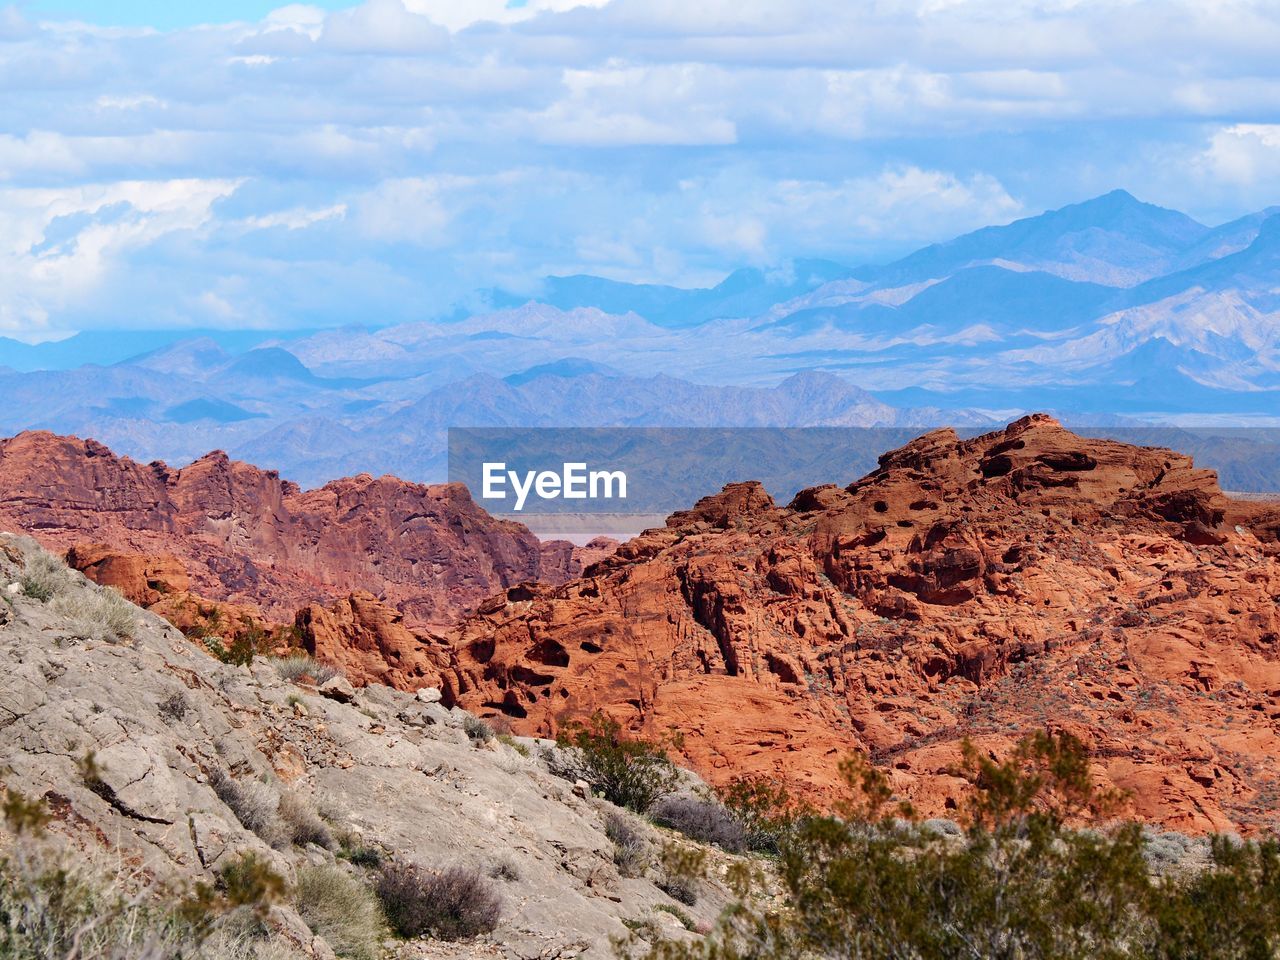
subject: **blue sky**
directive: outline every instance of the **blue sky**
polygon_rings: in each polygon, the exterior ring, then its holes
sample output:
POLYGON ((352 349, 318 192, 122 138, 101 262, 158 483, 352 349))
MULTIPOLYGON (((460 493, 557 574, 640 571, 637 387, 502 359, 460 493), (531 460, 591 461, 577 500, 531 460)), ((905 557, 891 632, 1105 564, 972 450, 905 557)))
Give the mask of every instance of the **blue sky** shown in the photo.
POLYGON ((397 322, 440 314, 485 286, 535 292, 540 276, 577 272, 686 285, 713 283, 736 266, 780 267, 791 257, 821 256, 851 263, 889 258, 928 242, 1119 188, 1217 223, 1280 200, 1280 5, 1268 0, 834 0, 527 0, 368 0, 358 5, 40 1, 0 9, 0 335, 37 339, 100 327, 278 327, 397 322))
MULTIPOLYGON (((257 21, 282 5, 268 0, 221 0, 215 3, 193 2, 189 0, 33 0, 19 6, 30 15, 54 18, 82 19, 92 24, 105 25, 150 27, 158 29, 171 29, 238 20, 257 21)), ((312 4, 318 8, 334 10, 355 5, 348 0, 321 0, 312 4)))

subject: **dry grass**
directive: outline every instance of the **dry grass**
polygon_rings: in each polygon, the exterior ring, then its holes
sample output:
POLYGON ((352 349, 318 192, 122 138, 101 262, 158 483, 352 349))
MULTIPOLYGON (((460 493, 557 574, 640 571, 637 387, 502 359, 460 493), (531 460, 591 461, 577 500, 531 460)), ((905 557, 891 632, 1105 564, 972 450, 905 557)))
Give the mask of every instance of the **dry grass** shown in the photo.
POLYGON ((385 933, 385 921, 376 896, 365 883, 336 866, 322 865, 301 868, 297 873, 296 902, 298 911, 314 932, 323 937, 339 956, 359 960, 375 960, 380 954, 380 942, 385 933))
POLYGON ((81 639, 97 642, 116 643, 132 636, 137 627, 138 609, 122 597, 115 589, 107 587, 89 586, 84 589, 65 593, 55 597, 51 604, 53 611, 67 618, 69 630, 81 639))
POLYGON ((275 667, 282 678, 290 682, 296 682, 307 677, 318 686, 341 674, 337 668, 322 662, 303 652, 298 652, 275 660, 275 667))
POLYGON ((216 768, 209 775, 210 785, 221 801, 228 807, 243 826, 274 847, 284 846, 290 839, 289 832, 279 814, 279 798, 268 785, 253 781, 238 781, 232 778, 223 770, 216 768))

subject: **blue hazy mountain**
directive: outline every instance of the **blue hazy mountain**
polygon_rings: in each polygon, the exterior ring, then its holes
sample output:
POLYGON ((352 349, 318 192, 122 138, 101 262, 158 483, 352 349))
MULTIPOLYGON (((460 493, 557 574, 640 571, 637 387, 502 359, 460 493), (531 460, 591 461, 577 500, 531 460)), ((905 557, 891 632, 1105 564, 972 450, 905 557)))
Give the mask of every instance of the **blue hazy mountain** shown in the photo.
POLYGON ((299 335, 266 332, 94 333, 35 347, 0 340, 0 435, 37 427, 92 436, 134 457, 179 463, 213 448, 228 449, 309 483, 364 469, 383 469, 420 479, 440 479, 447 426, 918 425, 985 422, 1040 408, 1093 423, 1128 417, 1155 423, 1198 418, 1280 423, 1280 212, 1265 209, 1214 228, 1119 192, 957 238, 888 264, 848 268, 826 261, 798 261, 780 270, 736 270, 713 288, 687 289, 574 276, 549 279, 541 301, 512 297, 505 307, 455 319, 347 327, 299 335))
POLYGON ((1168 271, 1177 264, 1179 256, 1204 238, 1211 230, 1182 213, 1140 201, 1125 190, 1116 190, 1099 197, 1000 226, 986 227, 944 243, 934 244, 889 265, 858 269, 857 277, 881 284, 903 284, 949 275, 967 266, 995 263, 1048 272, 1067 278, 1125 287, 1168 271))
POLYGON ((830 261, 815 259, 801 259, 769 272, 754 268, 737 269, 713 288, 687 289, 664 285, 627 283, 589 275, 555 276, 545 278, 541 290, 533 297, 498 291, 491 293, 494 308, 517 307, 531 299, 565 310, 583 307, 594 307, 611 314, 635 313, 657 325, 665 327, 690 327, 715 319, 753 316, 780 302, 808 292, 826 283, 853 275, 851 268, 830 261))
POLYGON ((111 365, 196 338, 203 338, 231 352, 244 351, 271 340, 304 336, 311 331, 229 330, 174 329, 170 330, 132 330, 84 331, 62 340, 44 342, 32 345, 10 338, 0 337, 0 366, 23 372, 70 369, 86 364, 111 365))

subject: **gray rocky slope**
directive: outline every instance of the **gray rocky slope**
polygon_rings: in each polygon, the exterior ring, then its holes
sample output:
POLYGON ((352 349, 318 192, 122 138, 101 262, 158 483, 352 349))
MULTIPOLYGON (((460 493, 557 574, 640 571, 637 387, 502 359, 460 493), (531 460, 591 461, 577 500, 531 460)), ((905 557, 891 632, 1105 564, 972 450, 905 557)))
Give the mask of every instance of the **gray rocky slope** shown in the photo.
MULTIPOLYGON (((725 902, 725 890, 708 881, 696 906, 679 906, 655 885, 655 866, 639 879, 620 876, 604 819, 613 808, 550 773, 534 741, 472 743, 463 726, 467 715, 384 687, 333 691, 339 700, 283 679, 271 660, 231 667, 212 658, 159 618, 134 607, 123 610, 128 637, 116 640, 101 622, 101 589, 68 570, 52 598, 27 597, 20 580, 36 545, 3 533, 0 542, 0 779, 6 788, 43 799, 56 816, 53 829, 88 860, 124 865, 158 880, 213 880, 219 867, 246 850, 257 851, 288 879, 303 865, 336 858, 316 844, 269 843, 243 826, 210 785, 222 772, 257 791, 301 797, 321 812, 334 832, 380 849, 385 856, 434 869, 456 864, 503 868, 501 922, 492 934, 466 944, 415 942, 394 947, 399 957, 611 957, 611 940, 644 923, 665 936, 689 936, 672 914, 684 910, 697 925, 709 925, 725 902), (87 784, 82 759, 93 754, 101 783, 87 784)), ((275 909, 276 922, 307 956, 333 956, 288 907, 275 909)), ((656 847, 664 840, 648 824, 637 823, 656 847)))

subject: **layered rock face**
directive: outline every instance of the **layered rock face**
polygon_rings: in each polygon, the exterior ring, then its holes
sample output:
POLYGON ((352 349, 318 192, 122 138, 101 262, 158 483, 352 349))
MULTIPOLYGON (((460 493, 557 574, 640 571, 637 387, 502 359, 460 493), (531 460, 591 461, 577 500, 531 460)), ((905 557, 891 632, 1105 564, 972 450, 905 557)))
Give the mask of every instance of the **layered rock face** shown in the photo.
POLYGON ((1280 787, 1280 555, 1273 504, 1236 502, 1222 495, 1214 475, 1174 452, 1077 437, 1046 416, 1031 416, 987 436, 962 441, 950 430, 936 431, 881 457, 879 470, 849 486, 811 488, 781 508, 755 483, 734 485, 632 541, 565 585, 515 589, 486 603, 456 634, 458 700, 473 711, 511 716, 523 731, 551 735, 564 720, 600 709, 649 734, 679 729, 689 763, 717 783, 742 774, 768 774, 821 801, 836 795, 838 759, 857 748, 891 771, 894 787, 928 814, 954 816, 967 786, 955 773, 963 739, 998 754, 1033 729, 1070 730, 1091 746, 1101 779, 1127 792, 1130 814, 1190 832, 1264 826, 1280 787))
POLYGON ((490 594, 526 580, 561 582, 581 571, 579 551, 567 542, 540 543, 523 525, 494 519, 476 504, 462 485, 425 486, 366 475, 343 479, 306 493, 277 475, 215 452, 180 470, 158 463, 140 465, 94 442, 33 431, 0 442, 0 524, 29 532, 47 546, 61 551, 83 543, 110 544, 109 551, 142 559, 75 564, 147 606, 157 601, 151 579, 189 578, 176 588, 215 600, 257 605, 271 620, 292 621, 296 610, 314 602, 343 598, 358 588, 375 593, 416 625, 448 624, 490 594))

